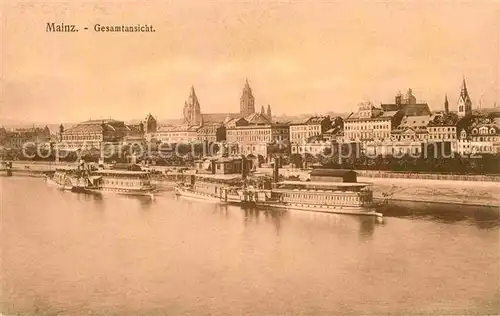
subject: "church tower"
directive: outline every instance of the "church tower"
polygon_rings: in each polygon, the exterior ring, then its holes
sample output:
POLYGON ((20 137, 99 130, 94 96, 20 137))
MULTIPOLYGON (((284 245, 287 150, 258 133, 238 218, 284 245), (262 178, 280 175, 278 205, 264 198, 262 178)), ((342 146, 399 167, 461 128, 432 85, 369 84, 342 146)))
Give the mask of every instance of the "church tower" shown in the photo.
POLYGON ((449 104, 446 93, 445 95, 444 109, 444 113, 447 114, 449 114, 449 104))
POLYGON ((189 93, 188 101, 185 102, 183 113, 184 117, 184 120, 185 124, 192 126, 197 125, 201 125, 202 123, 202 119, 200 105, 193 86, 191 86, 190 95, 189 93))
POLYGON ((461 91, 458 101, 458 110, 457 112, 459 117, 467 117, 472 115, 472 103, 467 90, 465 79, 465 77, 464 76, 462 84, 461 91))
POLYGON ((272 115, 271 108, 270 104, 268 104, 267 109, 267 118, 270 120, 272 120, 272 115))
POLYGON ((261 107, 261 115, 266 115, 263 104, 261 107))
POLYGON ((247 78, 240 100, 240 115, 245 117, 253 113, 255 113, 255 100, 250 87, 247 78))
POLYGON ((144 133, 152 133, 156 132, 157 128, 157 122, 155 118, 153 117, 151 113, 148 113, 148 114, 145 118, 142 123, 144 128, 144 133))
POLYGON ((414 95, 412 94, 412 90, 413 89, 409 88, 402 102, 404 104, 406 104, 411 105, 416 104, 416 99, 414 95))

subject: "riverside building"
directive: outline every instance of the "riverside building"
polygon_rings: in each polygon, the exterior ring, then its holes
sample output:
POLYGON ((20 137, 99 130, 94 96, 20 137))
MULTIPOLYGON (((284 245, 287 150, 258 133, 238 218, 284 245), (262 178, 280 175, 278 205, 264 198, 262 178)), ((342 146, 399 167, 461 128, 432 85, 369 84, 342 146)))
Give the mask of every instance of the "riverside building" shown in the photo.
POLYGON ((232 150, 231 154, 237 154, 250 155, 248 154, 267 156, 268 145, 272 143, 282 143, 289 141, 289 126, 284 123, 277 123, 273 122, 263 115, 259 113, 253 113, 247 117, 233 120, 228 122, 227 127, 227 142, 232 150))
POLYGON ((329 116, 312 116, 304 122, 300 123, 290 124, 289 128, 290 130, 290 142, 296 144, 303 143, 307 143, 308 139, 314 136, 318 136, 323 134, 327 131, 332 128, 332 124, 331 120, 329 116))
POLYGON ((22 149, 24 144, 29 143, 34 144, 37 146, 41 145, 46 146, 51 141, 51 136, 49 128, 46 126, 43 128, 37 127, 25 128, 21 128, 8 131, 4 128, 0 128, 0 145, 1 145, 7 148, 16 149, 22 149))
POLYGON ((143 128, 142 123, 138 125, 127 125, 122 121, 111 119, 103 119, 101 120, 90 120, 82 122, 66 130, 65 130, 62 124, 59 129, 59 149, 71 150, 84 149, 99 149, 103 143, 114 145, 122 145, 120 144, 140 141, 143 137, 143 128), (130 137, 128 141, 126 137, 130 137))

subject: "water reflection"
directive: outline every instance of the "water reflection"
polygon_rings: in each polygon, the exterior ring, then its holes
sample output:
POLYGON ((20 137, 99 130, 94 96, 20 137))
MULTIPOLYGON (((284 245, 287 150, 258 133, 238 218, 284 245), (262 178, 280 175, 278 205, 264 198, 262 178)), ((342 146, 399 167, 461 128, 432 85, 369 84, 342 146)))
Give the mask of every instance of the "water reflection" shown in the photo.
POLYGON ((244 222, 245 226, 251 223, 259 223, 259 218, 263 217, 265 221, 271 222, 275 228, 276 236, 280 234, 281 227, 283 219, 287 216, 287 211, 283 210, 273 209, 263 209, 244 207, 242 210, 244 214, 244 222))
POLYGON ((214 204, 213 210, 213 214, 217 214, 221 216, 219 217, 227 218, 228 220, 230 212, 228 205, 218 204, 214 204))
POLYGON ((414 204, 388 205, 384 223, 379 224, 376 218, 289 210, 245 209, 177 198, 172 194, 164 193, 154 200, 113 195, 88 195, 52 190, 38 179, 0 179, 2 191, 2 277, 0 281, 4 295, 0 300, 0 310, 9 315, 132 315, 179 315, 183 314, 270 315, 301 314, 324 315, 366 314, 367 309, 378 315, 494 314, 496 305, 490 304, 498 288, 498 232, 491 228, 499 226, 497 209, 444 207, 436 208, 414 204))
POLYGON ((449 224, 464 223, 470 225, 475 225, 481 229, 488 229, 500 227, 500 213, 499 208, 495 207, 446 204, 421 202, 399 201, 392 201, 380 211, 387 217, 392 217, 420 219, 449 224))
POLYGON ((358 219, 360 223, 359 235, 361 240, 368 240, 372 239, 375 230, 375 226, 380 224, 377 218, 372 216, 360 216, 362 217, 358 217, 358 219))

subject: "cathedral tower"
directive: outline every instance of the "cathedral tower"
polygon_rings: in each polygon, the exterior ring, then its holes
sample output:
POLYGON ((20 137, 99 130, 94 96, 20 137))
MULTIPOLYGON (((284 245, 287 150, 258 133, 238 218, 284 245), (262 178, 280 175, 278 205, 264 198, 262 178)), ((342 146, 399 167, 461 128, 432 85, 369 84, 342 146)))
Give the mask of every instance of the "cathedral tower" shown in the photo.
POLYGON ((248 81, 247 79, 240 100, 240 115, 243 116, 247 116, 253 113, 255 113, 255 101, 254 97, 252 93, 252 90, 249 85, 248 81))
POLYGON ((184 107, 183 112, 185 125, 186 124, 191 126, 196 125, 201 125, 202 123, 202 119, 200 105, 193 86, 191 86, 190 95, 189 93, 188 101, 186 101, 184 107))
POLYGON ((462 86, 461 88, 461 92, 458 101, 458 110, 457 112, 459 117, 464 117, 471 116, 472 114, 472 103, 470 97, 469 97, 466 85, 465 78, 463 78, 462 86))

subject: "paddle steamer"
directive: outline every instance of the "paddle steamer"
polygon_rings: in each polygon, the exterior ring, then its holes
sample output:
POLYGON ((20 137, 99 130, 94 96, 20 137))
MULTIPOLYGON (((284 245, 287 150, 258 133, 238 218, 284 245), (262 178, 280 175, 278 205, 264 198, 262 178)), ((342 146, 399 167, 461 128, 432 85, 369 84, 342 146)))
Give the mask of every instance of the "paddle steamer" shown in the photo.
MULTIPOLYGON (((372 216, 382 217, 382 214, 375 211, 379 204, 373 201, 373 195, 370 183, 361 183, 357 182, 357 176, 355 172, 351 170, 319 169, 315 169, 311 171, 309 181, 286 181, 276 182, 270 190, 253 190, 247 189, 241 191, 241 197, 244 202, 253 204, 258 207, 269 208, 291 209, 309 211, 372 216)), ((273 172, 277 173, 277 169, 273 172)))
POLYGON ((382 217, 381 213, 376 212, 376 208, 381 204, 374 202, 370 183, 358 183, 356 172, 349 170, 321 169, 312 169, 309 181, 279 181, 279 170, 276 166, 273 171, 273 184, 268 188, 249 186, 244 172, 239 184, 233 185, 216 180, 217 175, 209 175, 207 180, 193 175, 190 183, 180 183, 175 190, 177 195, 219 203, 234 204, 259 208, 267 208, 290 209, 319 212, 360 215, 382 217))
POLYGON ((126 195, 147 196, 154 197, 155 188, 151 180, 151 173, 148 171, 144 171, 137 165, 115 165, 113 169, 102 169, 91 172, 87 179, 88 183, 85 188, 85 192, 103 194, 109 193, 116 194, 126 195))

